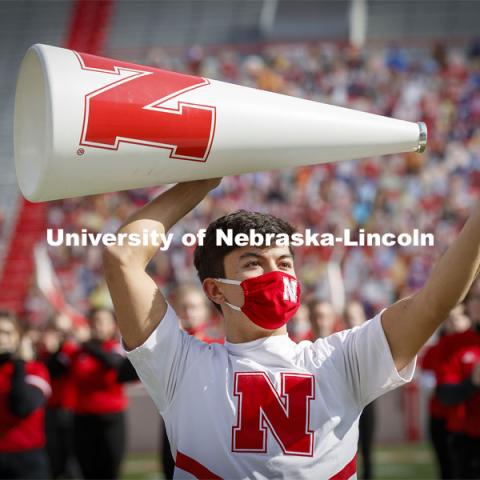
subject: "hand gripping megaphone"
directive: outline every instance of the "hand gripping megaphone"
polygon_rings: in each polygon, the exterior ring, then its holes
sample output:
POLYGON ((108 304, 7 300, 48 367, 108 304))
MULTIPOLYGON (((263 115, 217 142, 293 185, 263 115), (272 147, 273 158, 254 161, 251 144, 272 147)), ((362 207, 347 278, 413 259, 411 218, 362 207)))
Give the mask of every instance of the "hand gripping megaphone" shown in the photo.
POLYGON ((37 44, 30 48, 23 59, 17 83, 14 122, 14 151, 18 183, 23 194, 29 201, 42 201, 152 186, 160 184, 337 161, 363 157, 424 150, 426 143, 426 128, 424 124, 404 121, 260 90, 77 52, 66 49, 37 44))

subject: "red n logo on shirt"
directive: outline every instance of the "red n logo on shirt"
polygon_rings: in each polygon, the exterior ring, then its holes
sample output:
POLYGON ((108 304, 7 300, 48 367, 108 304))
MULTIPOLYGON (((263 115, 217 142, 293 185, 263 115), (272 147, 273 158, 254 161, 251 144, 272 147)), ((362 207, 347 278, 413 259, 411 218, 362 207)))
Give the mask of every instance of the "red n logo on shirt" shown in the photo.
POLYGON ((215 125, 215 107, 178 101, 175 106, 165 107, 166 102, 182 94, 210 84, 207 79, 104 58, 82 53, 76 53, 82 69, 111 75, 113 79, 111 83, 86 95, 84 121, 80 144, 85 146, 117 150, 121 142, 138 144, 171 150, 170 157, 203 162, 207 160, 213 140, 215 125))
POLYGON ((234 394, 238 399, 238 410, 237 425, 232 428, 232 452, 267 452, 267 427, 286 455, 313 456, 314 434, 309 428, 310 412, 310 401, 315 398, 315 388, 313 376, 308 374, 299 374, 281 373, 281 395, 279 395, 266 373, 262 372, 237 372, 235 375, 234 394))

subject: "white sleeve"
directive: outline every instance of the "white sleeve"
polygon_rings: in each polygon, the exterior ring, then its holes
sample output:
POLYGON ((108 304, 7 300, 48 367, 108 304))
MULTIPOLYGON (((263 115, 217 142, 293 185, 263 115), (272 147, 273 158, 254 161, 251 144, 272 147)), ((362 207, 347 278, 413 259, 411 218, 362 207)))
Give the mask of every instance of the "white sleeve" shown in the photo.
POLYGON ((382 311, 372 319, 366 322, 361 326, 332 335, 324 340, 330 353, 330 358, 335 364, 337 371, 345 377, 348 385, 361 408, 365 406, 378 397, 390 391, 411 381, 415 372, 416 356, 402 371, 397 371, 381 322, 382 311))
POLYGON ((167 303, 167 310, 163 318, 155 329, 142 345, 130 351, 126 351, 126 355, 136 370, 138 375, 157 407, 160 413, 164 412, 172 401, 182 379, 189 366, 195 363, 195 359, 204 348, 204 344, 180 329, 179 320, 172 306, 167 303))

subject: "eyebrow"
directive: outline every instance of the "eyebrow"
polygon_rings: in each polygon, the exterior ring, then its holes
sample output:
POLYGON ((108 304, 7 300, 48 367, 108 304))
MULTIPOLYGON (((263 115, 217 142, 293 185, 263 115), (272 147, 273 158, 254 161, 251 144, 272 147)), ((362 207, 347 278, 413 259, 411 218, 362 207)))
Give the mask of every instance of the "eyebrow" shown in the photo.
MULTIPOLYGON (((261 258, 265 258, 264 255, 254 252, 245 252, 239 256, 239 260, 241 260, 248 257, 261 258)), ((287 258, 292 259, 293 261, 294 258, 292 254, 285 254, 281 256, 276 260, 281 260, 287 258)))

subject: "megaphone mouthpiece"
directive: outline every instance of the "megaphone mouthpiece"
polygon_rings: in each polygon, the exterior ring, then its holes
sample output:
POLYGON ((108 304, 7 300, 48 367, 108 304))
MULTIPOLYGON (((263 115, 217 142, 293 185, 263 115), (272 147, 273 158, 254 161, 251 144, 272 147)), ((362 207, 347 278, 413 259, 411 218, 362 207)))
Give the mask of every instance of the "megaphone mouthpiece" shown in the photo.
POLYGON ((427 127, 425 123, 423 122, 417 122, 417 124, 419 128, 419 135, 418 146, 416 150, 417 153, 422 153, 425 151, 427 143, 427 127))

